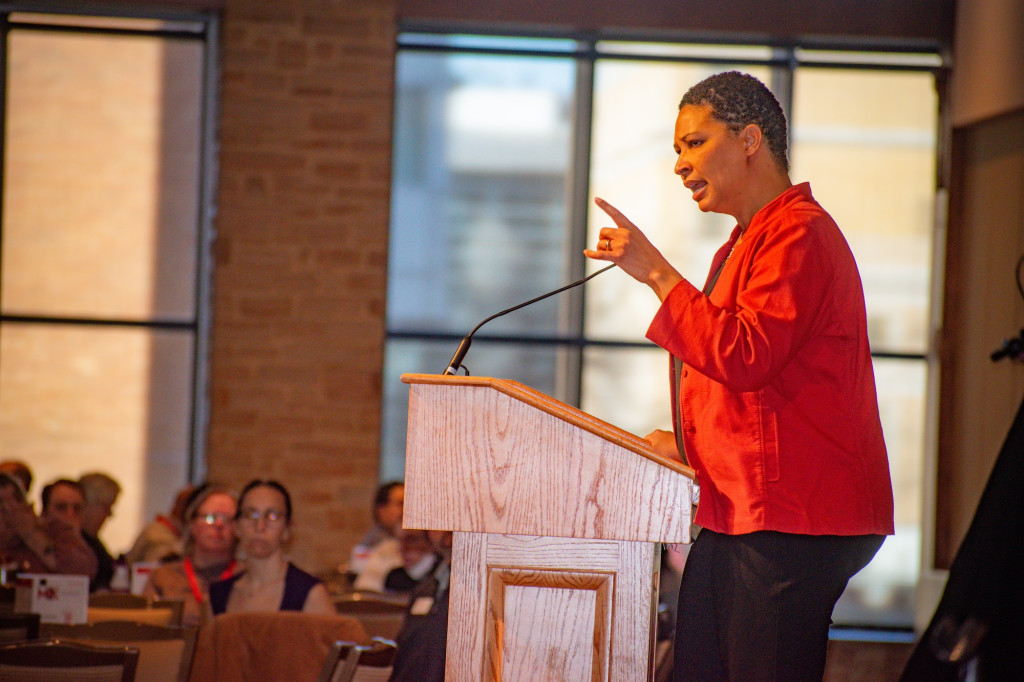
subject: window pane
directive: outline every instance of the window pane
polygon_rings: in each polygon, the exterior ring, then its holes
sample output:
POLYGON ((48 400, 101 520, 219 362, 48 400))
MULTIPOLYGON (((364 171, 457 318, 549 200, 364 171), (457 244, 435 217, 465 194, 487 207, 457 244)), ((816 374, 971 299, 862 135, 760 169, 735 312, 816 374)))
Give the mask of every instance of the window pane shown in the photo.
MULTIPOLYGON (((604 60, 598 61, 595 72, 591 173, 591 195, 602 197, 629 217, 683 275, 701 287, 715 252, 727 240, 735 221, 727 216, 701 213, 673 171, 676 158, 673 148, 674 127, 680 99, 690 87, 709 75, 731 69, 725 66, 604 60)), ((649 288, 614 270, 586 284, 585 334, 592 339, 641 340, 658 307, 658 301, 649 288)), ((613 222, 591 203, 587 245, 596 244, 598 231, 613 222)), ((743 67, 746 71, 768 83, 768 69, 743 67)))
MULTIPOLYGON (((389 273, 388 324, 390 329, 413 329, 464 334, 489 315, 563 284, 568 271, 567 180, 570 164, 574 64, 568 59, 429 54, 406 51, 398 56, 389 273)), ((559 302, 549 306, 533 306, 489 324, 486 333, 554 334, 559 328, 559 302)))
POLYGON ((113 516, 103 529, 103 538, 114 553, 129 548, 139 528, 151 519, 152 512, 167 509, 177 488, 187 480, 191 414, 192 334, 119 328, 15 324, 0 325, 0 451, 6 456, 26 461, 34 471, 33 491, 37 497, 43 485, 58 477, 74 477, 95 469, 113 475, 123 487, 113 516))
POLYGON ((656 429, 672 430, 669 389, 669 355, 660 348, 632 349, 590 346, 584 351, 581 405, 582 410, 618 427, 642 437, 656 429))
MULTIPOLYGON (((435 341, 430 342, 392 339, 387 344, 385 357, 384 400, 382 432, 381 480, 404 479, 404 474, 409 386, 401 382, 400 377, 405 373, 440 374, 446 367, 458 343, 435 341)), ((464 363, 466 367, 478 369, 474 374, 512 379, 551 396, 557 397, 559 347, 549 345, 517 344, 474 341, 464 363)))
POLYGON ((792 177, 795 182, 809 180, 815 197, 840 225, 856 256, 865 288, 872 350, 923 354, 927 348, 927 328, 935 186, 937 98, 932 74, 804 68, 796 70, 792 122, 792 177))
POLYGON ((9 42, 3 215, 2 310, 6 314, 126 319, 190 319, 194 318, 197 229, 202 46, 200 42, 12 30, 9 42))
POLYGON ((895 504, 895 535, 887 538, 872 562, 853 578, 836 608, 833 619, 837 624, 911 626, 914 620, 914 596, 919 574, 921 538, 922 481, 923 477, 926 369, 925 361, 880 359, 873 362, 884 434, 889 457, 895 504))
MULTIPOLYGON (((60 317, 140 322, 169 321, 196 324, 198 241, 200 218, 201 127, 204 45, 200 37, 187 39, 40 30, 10 27, 6 59, 2 243, 0 310, 5 316, 60 317)), ((0 328, 0 453, 25 460, 36 472, 35 497, 47 481, 100 469, 113 475, 124 487, 112 519, 100 533, 114 554, 128 548, 141 526, 166 509, 190 474, 196 332, 147 328, 4 322, 0 328)), ((95 23, 80 17, 65 16, 49 22, 83 27, 95 23)), ((193 30, 189 27, 128 22, 125 27, 193 30)))

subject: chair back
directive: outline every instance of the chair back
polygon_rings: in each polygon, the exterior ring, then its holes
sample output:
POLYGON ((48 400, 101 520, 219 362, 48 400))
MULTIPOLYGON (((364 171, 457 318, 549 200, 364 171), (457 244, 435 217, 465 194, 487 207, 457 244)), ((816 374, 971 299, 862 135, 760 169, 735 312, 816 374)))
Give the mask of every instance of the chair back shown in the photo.
POLYGON ((144 596, 127 593, 109 592, 102 592, 90 594, 88 600, 88 606, 93 607, 119 609, 123 609, 127 608, 136 609, 148 608, 151 600, 144 596))
POLYGON ((62 682, 134 682, 139 653, 137 649, 126 647, 99 647, 50 639, 19 642, 0 645, 0 678, 6 682, 51 682, 56 679, 62 682))
MULTIPOLYGON (((144 597, 137 597, 142 600, 142 606, 129 606, 127 601, 120 605, 115 601, 100 600, 97 604, 90 603, 87 613, 87 622, 94 623, 110 620, 144 623, 155 625, 170 626, 181 626, 184 604, 182 600, 159 601, 149 601, 144 597)), ((112 595, 118 597, 135 597, 135 595, 112 595)))
POLYGON ((332 644, 339 640, 361 643, 370 642, 358 620, 348 617, 307 614, 299 612, 265 612, 261 613, 230 613, 219 615, 200 629, 191 678, 194 682, 213 680, 220 682, 243 682, 256 679, 285 680, 292 682, 316 682, 332 644))
POLYGON ((74 625, 54 624, 44 624, 40 629, 44 636, 95 645, 127 646, 139 649, 139 655, 136 678, 144 682, 187 682, 191 669, 198 629, 117 621, 102 621, 95 623, 74 625))
POLYGON ((377 636, 369 647, 349 642, 338 641, 334 643, 322 669, 318 682, 387 682, 390 678, 397 649, 395 642, 377 636))
POLYGON ((334 597, 335 608, 339 614, 351 616, 359 620, 369 636, 394 639, 400 630, 405 618, 408 602, 408 595, 395 596, 364 592, 353 592, 334 597))
POLYGON ((0 643, 4 643, 38 638, 40 627, 40 613, 19 613, 0 611, 0 643))
POLYGON ((155 610, 160 609, 165 609, 171 611, 170 621, 167 625, 176 626, 183 626, 184 604, 184 600, 178 600, 155 600, 151 602, 150 608, 155 610))

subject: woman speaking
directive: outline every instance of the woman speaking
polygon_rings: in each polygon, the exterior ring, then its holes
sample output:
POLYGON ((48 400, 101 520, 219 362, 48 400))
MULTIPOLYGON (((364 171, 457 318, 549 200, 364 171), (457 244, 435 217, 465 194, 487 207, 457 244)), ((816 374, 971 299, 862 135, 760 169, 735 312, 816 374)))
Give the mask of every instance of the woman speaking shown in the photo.
POLYGON ((657 451, 683 459, 695 470, 700 496, 694 521, 702 528, 691 547, 682 578, 673 670, 677 680, 822 680, 832 609, 851 577, 870 560, 893 529, 893 499, 869 349, 863 291, 856 263, 839 227, 813 197, 808 184, 793 185, 788 175, 787 124, 779 102, 761 82, 746 74, 731 72, 714 75, 692 87, 681 100, 674 131, 675 171, 701 211, 732 215, 737 225, 714 259, 703 290, 683 278, 630 220, 602 198, 595 201, 614 224, 600 229, 597 247, 584 255, 613 263, 652 289, 662 303, 646 335, 674 357, 674 432, 656 431, 646 437, 657 451))

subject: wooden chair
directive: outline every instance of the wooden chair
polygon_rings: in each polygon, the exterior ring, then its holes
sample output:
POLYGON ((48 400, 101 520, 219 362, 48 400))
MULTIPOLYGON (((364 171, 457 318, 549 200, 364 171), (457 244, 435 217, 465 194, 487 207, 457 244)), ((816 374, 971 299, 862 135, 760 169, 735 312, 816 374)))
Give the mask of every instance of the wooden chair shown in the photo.
POLYGON ((396 653, 396 642, 375 636, 372 646, 363 646, 350 642, 338 641, 333 644, 322 669, 318 682, 387 682, 391 674, 396 653))
POLYGON ((354 642, 340 641, 334 641, 330 648, 319 676, 317 682, 341 682, 352 677, 345 678, 344 675, 349 666, 350 660, 353 670, 355 665, 354 661, 358 658, 357 646, 354 642))
POLYGON ((120 621, 103 621, 95 623, 73 625, 55 624, 43 624, 40 629, 43 636, 100 646, 127 646, 139 649, 139 656, 136 676, 138 680, 146 682, 188 682, 193 661, 197 634, 197 628, 172 627, 120 621))
POLYGON ((408 606, 408 595, 397 596, 363 592, 353 592, 335 597, 334 602, 336 610, 340 614, 353 617, 359 620, 369 636, 394 639, 402 626, 408 606))
POLYGON ((39 638, 40 626, 40 613, 19 613, 0 611, 0 643, 5 643, 39 638))
POLYGON ((56 679, 62 682, 134 682, 139 653, 137 649, 126 647, 99 647, 77 643, 54 640, 35 640, 0 645, 0 678, 6 682, 51 682, 56 679))

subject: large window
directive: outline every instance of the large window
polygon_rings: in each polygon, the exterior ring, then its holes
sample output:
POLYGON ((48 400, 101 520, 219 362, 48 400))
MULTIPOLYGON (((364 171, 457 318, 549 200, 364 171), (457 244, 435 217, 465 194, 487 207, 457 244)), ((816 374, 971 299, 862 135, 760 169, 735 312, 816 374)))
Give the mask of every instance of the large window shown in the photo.
POLYGON ((102 537, 114 553, 127 550, 142 524, 169 507, 175 493, 192 475, 201 436, 196 416, 203 412, 201 368, 205 341, 208 172, 209 22, 201 19, 179 20, 16 13, 4 15, 4 88, 2 213, 0 223, 0 459, 24 460, 34 471, 33 496, 50 480, 99 470, 114 476, 124 489, 102 537))
MULTIPOLYGON (((699 212, 673 173, 672 130, 679 99, 688 87, 709 74, 733 68, 754 74, 772 88, 790 117, 793 181, 809 180, 816 196, 838 221, 857 256, 865 286, 877 382, 897 502, 897 533, 852 584, 835 612, 837 623, 910 626, 919 555, 925 386, 938 107, 933 70, 940 66, 936 55, 806 51, 759 46, 649 44, 406 34, 400 37, 397 76, 382 477, 399 479, 403 472, 407 387, 397 380, 402 372, 441 373, 460 338, 485 317, 597 269, 579 253, 608 221, 592 204, 593 196, 603 196, 633 219, 687 278, 702 283, 713 253, 729 236, 731 218, 699 212)), ((646 288, 615 269, 572 291, 496 320, 479 331, 465 363, 474 374, 514 378, 639 435, 670 425, 666 354, 642 338, 659 302, 646 288)))

